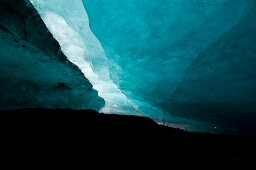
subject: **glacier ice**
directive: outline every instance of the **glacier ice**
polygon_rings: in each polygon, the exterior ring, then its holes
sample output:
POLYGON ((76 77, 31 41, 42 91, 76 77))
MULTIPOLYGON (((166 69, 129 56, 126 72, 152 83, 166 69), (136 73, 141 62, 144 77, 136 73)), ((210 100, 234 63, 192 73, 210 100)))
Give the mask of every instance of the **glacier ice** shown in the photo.
POLYGON ((105 105, 101 112, 107 113, 130 114, 135 115, 148 116, 158 120, 162 120, 163 115, 161 110, 142 100, 127 98, 120 89, 119 85, 112 76, 109 75, 109 70, 111 66, 99 41, 90 30, 88 17, 81 0, 67 0, 63 1, 53 0, 30 0, 36 9, 37 9, 46 25, 56 39, 60 44, 62 50, 71 62, 77 65, 92 84, 94 89, 96 89, 101 97, 105 99, 105 105), (148 113, 149 109, 151 113, 148 113))
POLYGON ((133 104, 120 90, 117 85, 113 83, 111 79, 109 79, 109 65, 105 53, 98 40, 90 30, 89 25, 89 21, 81 0, 42 0, 44 1, 36 0, 31 0, 32 3, 37 10, 40 14, 46 25, 56 39, 60 44, 62 50, 71 62, 78 66, 87 78, 89 79, 93 86, 93 88, 97 90, 100 96, 104 98, 105 102, 104 108, 102 108, 101 112, 108 113, 117 113, 136 114, 137 112, 133 104))
MULTIPOLYGON (((254 64, 256 60, 255 53, 255 17, 256 13, 255 0, 169 0, 112 0, 108 1, 100 0, 82 0, 90 20, 91 29, 103 46, 111 65, 110 76, 128 98, 144 102, 156 107, 161 108, 168 122, 172 122, 174 115, 190 119, 204 121, 218 125, 212 127, 224 129, 226 125, 235 129, 245 125, 252 128, 255 121, 256 103, 256 84, 255 69, 254 64)), ((151 116, 150 109, 146 111, 151 116)))
POLYGON ((255 105, 255 89, 256 85, 253 64, 256 60, 254 55, 255 47, 251 44, 255 44, 254 34, 255 26, 255 0, 235 0, 176 0, 121 0, 31 0, 49 29, 60 44, 63 51, 70 61, 77 65, 104 99, 107 105, 101 111, 105 113, 134 114, 148 116, 158 121, 183 128, 206 131, 220 129, 227 131, 228 128, 242 125, 237 120, 243 117, 247 123, 256 110, 255 105), (240 67, 239 62, 245 63, 240 67), (230 125, 231 119, 234 124, 230 125), (238 42, 243 39, 243 43, 238 42))

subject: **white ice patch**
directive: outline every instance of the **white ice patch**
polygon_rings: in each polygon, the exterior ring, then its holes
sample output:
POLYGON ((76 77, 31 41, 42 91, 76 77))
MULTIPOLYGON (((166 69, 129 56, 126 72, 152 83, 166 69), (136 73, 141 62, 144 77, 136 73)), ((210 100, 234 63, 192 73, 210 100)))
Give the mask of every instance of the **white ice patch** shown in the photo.
POLYGON ((92 84, 94 89, 96 89, 101 97, 105 99, 106 105, 101 111, 105 113, 120 113, 124 112, 129 114, 129 112, 136 112, 133 106, 132 106, 127 98, 111 80, 104 80, 104 81, 100 79, 98 74, 94 73, 92 68, 92 64, 86 60, 86 55, 89 53, 83 40, 79 34, 72 29, 66 22, 62 17, 53 12, 47 12, 43 13, 42 17, 45 23, 58 42, 59 42, 63 52, 71 62, 78 66, 81 70, 85 76, 92 84))

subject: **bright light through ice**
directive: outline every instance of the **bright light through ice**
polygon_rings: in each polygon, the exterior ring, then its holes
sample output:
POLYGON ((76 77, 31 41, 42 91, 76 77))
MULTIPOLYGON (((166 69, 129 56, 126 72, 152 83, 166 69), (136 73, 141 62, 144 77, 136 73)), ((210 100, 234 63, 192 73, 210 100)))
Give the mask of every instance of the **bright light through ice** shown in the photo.
POLYGON ((47 27, 56 39, 59 42, 63 52, 71 62, 78 66, 86 77, 92 84, 94 89, 96 89, 101 97, 105 99, 105 107, 100 111, 104 113, 128 114, 133 115, 148 116, 157 121, 162 120, 163 115, 161 110, 144 101, 140 101, 137 99, 128 99, 121 91, 117 85, 113 83, 109 76, 109 64, 103 48, 98 40, 91 31, 89 25, 89 20, 86 11, 85 11, 81 0, 42 0, 30 0, 39 13, 47 27))
POLYGON ((87 49, 83 39, 78 33, 73 30, 71 26, 69 26, 63 18, 55 13, 51 12, 45 12, 42 16, 43 19, 48 28, 54 36, 59 42, 63 52, 71 62, 78 66, 81 70, 85 76, 92 84, 94 89, 95 89, 99 92, 99 96, 103 97, 106 103, 105 107, 100 111, 106 113, 120 113, 125 112, 129 114, 129 112, 135 112, 134 107, 130 103, 128 99, 110 79, 104 81, 100 79, 98 74, 94 73, 92 64, 85 60, 86 56, 89 52, 87 49))
MULTIPOLYGON (((91 83, 94 89, 96 89, 101 97, 105 99, 105 107, 100 111, 104 113, 127 114, 145 116, 150 117, 156 121, 163 122, 167 125, 169 122, 165 123, 165 115, 163 111, 156 106, 152 106, 149 102, 129 96, 129 99, 123 94, 117 85, 113 83, 109 76, 109 71, 110 63, 99 41, 91 31, 89 25, 89 20, 81 0, 31 0, 31 2, 37 10, 48 28, 58 42, 59 42, 63 52, 71 62, 78 66, 86 77, 91 83)), ((172 121, 173 125, 169 124, 169 125, 191 130, 192 128, 187 125, 200 124, 197 122, 192 122, 189 120, 182 118, 178 118, 168 113, 168 119, 172 121)), ((199 127, 205 127, 203 124, 199 127)))

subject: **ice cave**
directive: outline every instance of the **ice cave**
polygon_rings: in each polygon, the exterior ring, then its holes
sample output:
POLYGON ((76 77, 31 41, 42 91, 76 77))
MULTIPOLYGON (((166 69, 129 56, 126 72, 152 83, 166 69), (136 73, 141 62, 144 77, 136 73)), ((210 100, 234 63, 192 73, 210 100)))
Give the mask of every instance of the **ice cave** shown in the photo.
POLYGON ((192 131, 219 133, 245 133, 255 131, 256 127, 256 6, 256 0, 124 0, 26 0, 27 5, 33 5, 29 10, 17 1, 0 0, 0 34, 1 38, 0 55, 1 66, 0 83, 1 94, 0 103, 0 109, 33 108, 52 108, 93 109, 106 114, 137 115, 151 118, 160 124, 192 131), (42 21, 38 19, 38 12, 42 21))

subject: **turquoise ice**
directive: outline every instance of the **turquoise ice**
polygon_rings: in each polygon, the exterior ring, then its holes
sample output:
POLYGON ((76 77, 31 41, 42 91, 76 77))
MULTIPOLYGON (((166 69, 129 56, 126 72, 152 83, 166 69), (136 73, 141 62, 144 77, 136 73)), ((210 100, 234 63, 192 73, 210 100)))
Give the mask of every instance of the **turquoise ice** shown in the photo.
POLYGON ((130 114, 148 116, 159 122, 180 127, 205 131, 222 129, 220 130, 234 129, 242 124, 253 124, 250 120, 255 120, 256 100, 255 49, 256 38, 255 33, 255 0, 149 0, 31 0, 49 29, 60 44, 63 51, 70 61, 78 66, 107 103, 101 112, 107 113, 130 114))

